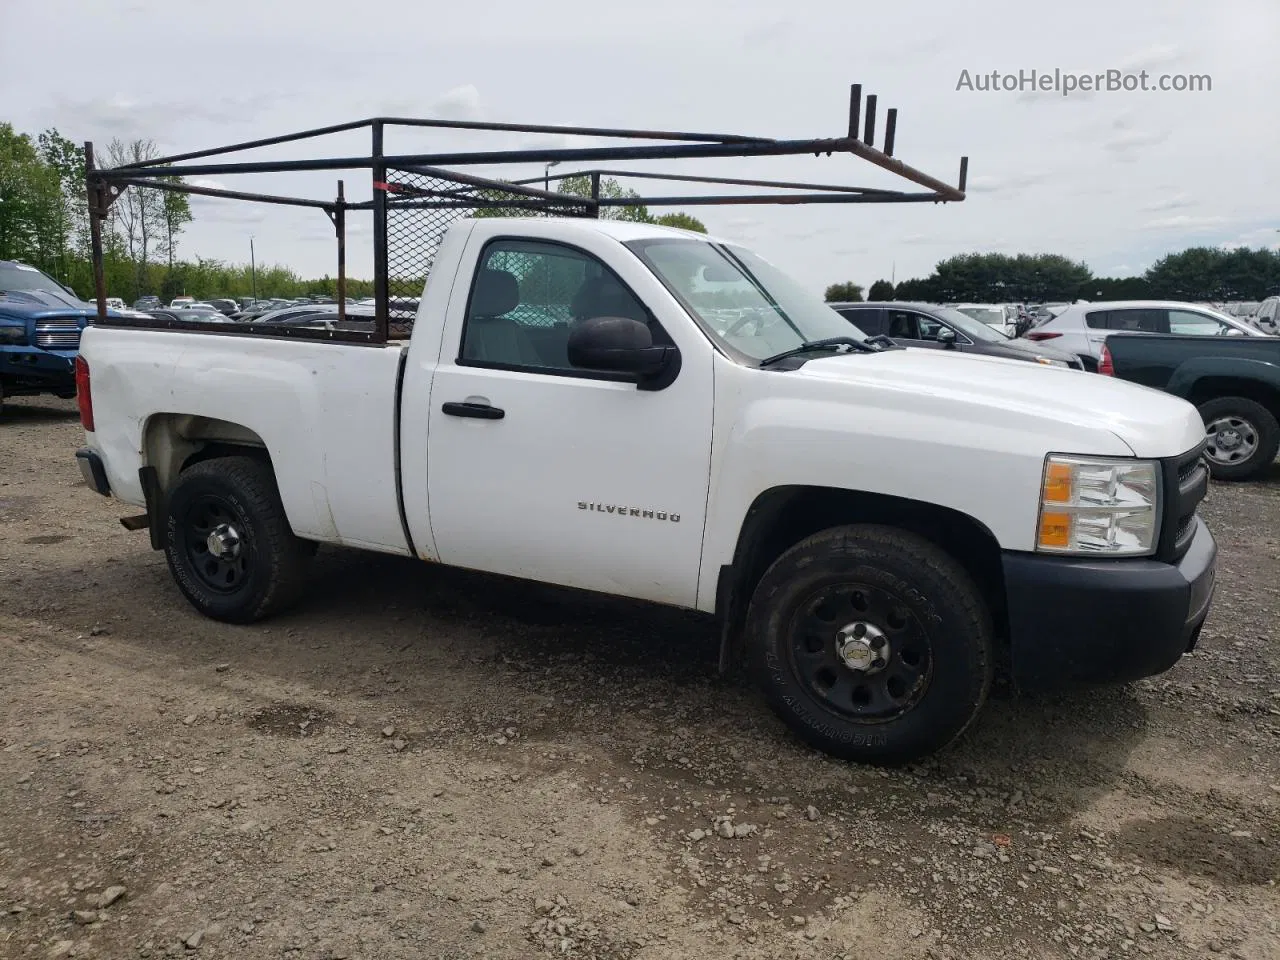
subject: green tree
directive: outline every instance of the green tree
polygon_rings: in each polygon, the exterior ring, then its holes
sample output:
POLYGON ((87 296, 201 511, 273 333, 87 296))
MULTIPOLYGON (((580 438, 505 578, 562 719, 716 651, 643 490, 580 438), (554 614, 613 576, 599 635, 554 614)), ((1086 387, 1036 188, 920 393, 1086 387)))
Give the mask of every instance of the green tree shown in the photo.
POLYGON ((920 301, 927 302, 942 299, 936 295, 936 276, 932 276, 924 278, 916 278, 902 281, 895 286, 894 299, 902 301, 920 301))
MULTIPOLYGON (((135 272, 135 294, 140 295, 158 289, 151 279, 151 272, 148 268, 153 256, 158 253, 165 229, 163 192, 153 188, 130 186, 111 205, 108 224, 122 239, 124 248, 135 272)), ((157 158, 159 153, 153 140, 135 139, 126 144, 117 138, 108 143, 106 158, 110 168, 132 163, 143 163, 157 158)))
POLYGON ((1195 247, 1160 258, 1146 273, 1145 277, 1153 296, 1170 299, 1223 301, 1247 299, 1256 300, 1275 293, 1280 287, 1280 252, 1242 249, 1228 251, 1220 248, 1195 247))
MULTIPOLYGON (((162 191, 161 210, 164 226, 164 233, 161 246, 164 253, 167 257, 169 271, 172 272, 175 258, 177 238, 186 224, 192 222, 192 218, 188 194, 170 190, 162 191)), ((181 184, 181 177, 172 176, 164 178, 164 182, 171 184, 181 184)))
POLYGON ((704 234, 708 232, 704 224, 698 219, 686 213, 678 211, 657 216, 653 221, 657 225, 679 228, 704 234))
POLYGON ((30 136, 16 132, 9 123, 0 125, 0 258, 22 260, 49 272, 56 272, 60 253, 65 248, 66 238, 61 189, 56 172, 42 161, 30 136))
POLYGON ((995 253, 973 253, 954 256, 938 263, 932 277, 935 297, 945 301, 1005 302, 1014 301, 1037 302, 1072 299, 1081 285, 1092 279, 1092 274, 1086 265, 1055 254, 1022 254, 1011 256, 995 253))
MULTIPOLYGON (((604 219, 615 219, 628 221, 650 223, 654 222, 647 208, 641 204, 601 206, 600 217, 604 219)), ((558 183, 557 192, 568 195, 588 199, 592 197, 590 175, 564 177, 558 183)), ((615 178, 603 177, 600 179, 599 192, 600 198, 614 200, 639 199, 639 195, 633 190, 623 187, 615 178)))
POLYGON ((1077 290, 1073 299, 1083 299, 1095 301, 1135 299, 1146 299, 1152 297, 1151 287, 1145 277, 1125 277, 1121 278, 1095 278, 1082 284, 1077 290))
POLYGON ((87 260, 89 244, 86 192, 84 179, 85 161, 83 149, 61 135, 56 128, 51 128, 38 135, 38 152, 42 162, 56 174, 61 194, 61 204, 59 212, 61 241, 58 252, 57 279, 67 283, 85 282, 89 277, 78 275, 77 264, 87 260))
POLYGON ((863 287, 850 281, 842 283, 833 284, 827 287, 824 296, 826 302, 861 302, 863 298, 863 287))
POLYGON ((881 280, 876 281, 872 284, 868 293, 868 300, 873 301, 889 301, 894 299, 894 286, 892 282, 881 280))

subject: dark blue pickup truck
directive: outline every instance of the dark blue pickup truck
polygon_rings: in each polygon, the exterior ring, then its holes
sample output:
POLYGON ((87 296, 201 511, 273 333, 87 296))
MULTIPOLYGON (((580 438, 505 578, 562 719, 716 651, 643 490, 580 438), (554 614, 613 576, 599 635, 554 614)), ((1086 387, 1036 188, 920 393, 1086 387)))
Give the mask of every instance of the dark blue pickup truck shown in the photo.
POLYGON ((96 319, 96 306, 78 298, 75 293, 31 266, 11 261, 0 260, 0 404, 8 397, 47 393, 68 399, 76 395, 74 363, 84 326, 96 319))

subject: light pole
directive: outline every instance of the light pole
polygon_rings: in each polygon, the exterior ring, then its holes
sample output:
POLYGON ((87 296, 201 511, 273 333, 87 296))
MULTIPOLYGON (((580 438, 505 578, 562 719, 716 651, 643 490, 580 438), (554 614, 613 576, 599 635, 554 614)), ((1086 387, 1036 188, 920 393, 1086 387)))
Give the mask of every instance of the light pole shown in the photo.
POLYGON ((549 171, 551 168, 559 165, 560 161, 557 160, 546 163, 544 167, 544 190, 549 192, 549 171))
POLYGON ((250 235, 251 264, 251 272, 252 294, 255 304, 257 302, 256 277, 256 263, 254 249, 254 235, 250 235))

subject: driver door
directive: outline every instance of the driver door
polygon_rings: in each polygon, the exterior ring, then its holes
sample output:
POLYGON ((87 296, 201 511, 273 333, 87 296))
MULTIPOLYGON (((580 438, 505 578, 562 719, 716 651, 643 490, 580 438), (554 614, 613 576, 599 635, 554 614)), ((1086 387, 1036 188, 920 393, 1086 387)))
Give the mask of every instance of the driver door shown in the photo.
POLYGON ((426 449, 429 523, 440 561, 448 564, 549 583, 689 607, 696 605, 712 438, 712 356, 706 338, 689 339, 689 322, 667 324, 680 337, 674 341, 644 299, 657 282, 636 259, 612 258, 616 271, 584 245, 616 243, 603 236, 583 239, 584 248, 540 239, 497 236, 483 242, 465 306, 451 319, 431 385, 426 449), (660 389, 641 390, 623 375, 570 367, 566 345, 571 324, 589 316, 627 316, 649 323, 654 341, 678 347, 682 362, 674 380, 660 389))

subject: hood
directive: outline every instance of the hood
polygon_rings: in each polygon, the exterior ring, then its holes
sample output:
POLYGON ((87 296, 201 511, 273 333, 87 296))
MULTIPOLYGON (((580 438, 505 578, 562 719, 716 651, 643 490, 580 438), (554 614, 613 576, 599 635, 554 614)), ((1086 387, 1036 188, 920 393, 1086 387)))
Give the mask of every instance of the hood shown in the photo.
POLYGON ((1193 404, 1169 394, 1099 374, 996 357, 906 347, 872 354, 847 354, 814 359, 786 375, 848 384, 874 395, 881 404, 936 413, 940 403, 953 420, 998 429, 1016 424, 1042 434, 1051 451, 1067 453, 1102 452, 1083 449, 1061 449, 1054 446, 1054 428, 1078 442, 1081 435, 1105 430, 1139 457, 1170 457, 1186 452, 1204 440, 1203 422, 1193 404))
POLYGON ((42 290, 12 290, 0 292, 0 315, 13 319, 39 318, 48 315, 66 316, 75 315, 88 317, 96 315, 96 306, 77 299, 69 295, 42 290))

